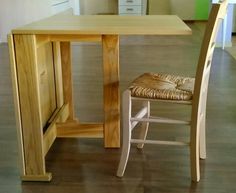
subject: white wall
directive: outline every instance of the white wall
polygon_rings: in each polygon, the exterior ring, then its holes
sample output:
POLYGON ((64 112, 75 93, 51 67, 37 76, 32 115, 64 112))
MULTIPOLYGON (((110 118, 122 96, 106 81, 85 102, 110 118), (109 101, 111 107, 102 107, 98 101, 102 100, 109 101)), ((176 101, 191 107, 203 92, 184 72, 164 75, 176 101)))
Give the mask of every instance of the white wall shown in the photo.
MULTIPOLYGON (((11 32, 12 29, 16 28, 21 26, 41 19, 49 16, 55 13, 59 10, 63 11, 60 6, 55 9, 52 5, 53 3, 58 1, 59 2, 64 0, 0 0, 0 42, 7 42, 7 34, 11 32)), ((89 14, 110 13, 118 13, 118 0, 69 0, 71 6, 77 8, 74 11, 75 14, 89 14)))
POLYGON ((7 38, 7 34, 10 33, 11 29, 21 26, 26 24, 40 19, 44 17, 50 16, 51 12, 51 4, 50 0, 1 0, 0 11, 0 42, 6 42, 7 38))
POLYGON ((1 0, 0 11, 0 42, 6 42, 7 38, 7 34, 10 33, 11 29, 36 21, 43 18, 48 17, 53 14, 58 12, 59 11, 57 10, 62 11, 66 8, 68 8, 68 6, 59 5, 53 7, 52 4, 53 0, 1 0))
POLYGON ((56 14, 60 12, 64 11, 68 9, 73 5, 74 7, 74 3, 72 2, 69 1, 71 0, 51 0, 52 10, 52 14, 56 14))
POLYGON ((118 0, 80 0, 80 13, 85 15, 105 13, 117 13, 118 11, 118 0))

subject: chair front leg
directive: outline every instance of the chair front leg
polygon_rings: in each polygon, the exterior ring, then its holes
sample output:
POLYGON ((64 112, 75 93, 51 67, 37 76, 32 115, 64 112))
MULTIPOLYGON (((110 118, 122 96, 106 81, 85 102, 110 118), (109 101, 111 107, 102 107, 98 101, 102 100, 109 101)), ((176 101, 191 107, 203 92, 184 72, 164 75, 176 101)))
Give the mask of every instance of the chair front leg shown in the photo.
POLYGON ((129 155, 131 142, 130 144, 131 138, 131 120, 130 122, 131 114, 131 97, 130 92, 131 91, 127 90, 123 93, 122 112, 123 110, 123 140, 121 156, 117 172, 117 176, 120 177, 122 177, 124 173, 127 163, 129 155))
MULTIPOLYGON (((139 139, 145 140, 146 138, 149 126, 149 122, 142 122, 141 130, 139 135, 139 139)), ((143 101, 143 106, 147 108, 147 112, 145 116, 147 118, 149 118, 150 114, 150 102, 148 101, 143 101)), ((137 148, 142 149, 144 145, 144 143, 141 143, 137 145, 137 148)))

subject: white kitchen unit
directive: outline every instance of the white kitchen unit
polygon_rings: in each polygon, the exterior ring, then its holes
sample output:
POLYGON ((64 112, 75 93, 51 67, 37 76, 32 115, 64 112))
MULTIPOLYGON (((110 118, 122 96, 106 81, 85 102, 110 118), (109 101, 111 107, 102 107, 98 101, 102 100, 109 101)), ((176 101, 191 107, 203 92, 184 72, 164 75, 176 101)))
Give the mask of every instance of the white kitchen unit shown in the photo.
POLYGON ((119 0, 119 5, 118 3, 119 9, 119 15, 145 15, 146 13, 147 4, 147 0, 119 0))

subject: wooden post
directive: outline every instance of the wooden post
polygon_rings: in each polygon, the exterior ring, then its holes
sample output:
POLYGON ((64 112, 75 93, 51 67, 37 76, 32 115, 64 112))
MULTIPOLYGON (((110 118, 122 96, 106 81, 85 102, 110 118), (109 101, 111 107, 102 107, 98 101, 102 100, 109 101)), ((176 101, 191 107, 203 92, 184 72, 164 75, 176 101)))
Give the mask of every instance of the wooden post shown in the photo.
POLYGON ((120 104, 119 81, 119 35, 103 35, 102 39, 103 49, 103 57, 104 79, 104 129, 105 147, 120 147, 120 104))
POLYGON ((38 73, 37 62, 37 55, 36 40, 34 35, 14 35, 14 39, 16 59, 17 63, 16 64, 20 103, 20 112, 22 123, 22 134, 23 144, 22 144, 24 152, 25 173, 22 177, 22 180, 37 181, 47 181, 51 180, 51 174, 45 172, 45 164, 43 144, 43 138, 42 121, 40 109, 39 77, 38 73))
POLYGON ((72 74, 71 55, 71 47, 70 42, 62 42, 60 43, 61 57, 62 73, 63 83, 63 87, 64 103, 67 104, 68 102, 69 106, 69 116, 68 121, 74 121, 75 119, 74 107, 73 98, 73 85, 72 74))

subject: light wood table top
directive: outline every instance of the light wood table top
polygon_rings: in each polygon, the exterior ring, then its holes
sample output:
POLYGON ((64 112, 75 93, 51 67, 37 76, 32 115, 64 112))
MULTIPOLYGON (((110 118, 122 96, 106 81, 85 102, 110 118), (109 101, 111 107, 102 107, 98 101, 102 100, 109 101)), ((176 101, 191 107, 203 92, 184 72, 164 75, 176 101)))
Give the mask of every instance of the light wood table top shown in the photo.
POLYGON ((13 34, 76 34, 99 35, 103 34, 132 35, 186 35, 191 34, 191 30, 178 16, 174 15, 156 15, 134 16, 105 15, 88 15, 76 16, 69 12, 65 12, 60 14, 35 22, 13 30, 12 31, 13 34))

